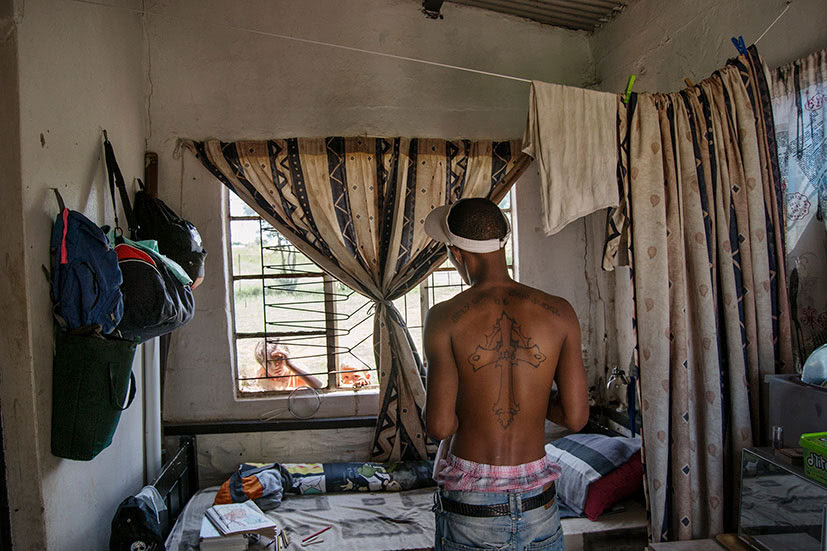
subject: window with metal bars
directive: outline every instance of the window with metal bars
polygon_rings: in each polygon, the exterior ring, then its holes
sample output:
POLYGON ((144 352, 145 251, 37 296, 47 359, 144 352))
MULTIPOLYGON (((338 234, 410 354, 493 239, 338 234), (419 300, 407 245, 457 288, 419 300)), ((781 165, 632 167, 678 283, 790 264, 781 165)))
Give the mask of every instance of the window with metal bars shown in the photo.
MULTIPOLYGON (((289 392, 299 387, 310 386, 325 391, 370 389, 379 387, 373 352, 373 302, 323 272, 232 192, 229 196, 229 231, 230 237, 236 378, 237 390, 243 397, 289 392)), ((404 318, 414 341, 421 351, 422 321, 431 305, 449 299, 467 287, 448 260, 421 284, 393 303, 404 318)), ((500 204, 513 223, 510 193, 500 204)), ((505 249, 509 269, 513 270, 513 238, 505 249)))

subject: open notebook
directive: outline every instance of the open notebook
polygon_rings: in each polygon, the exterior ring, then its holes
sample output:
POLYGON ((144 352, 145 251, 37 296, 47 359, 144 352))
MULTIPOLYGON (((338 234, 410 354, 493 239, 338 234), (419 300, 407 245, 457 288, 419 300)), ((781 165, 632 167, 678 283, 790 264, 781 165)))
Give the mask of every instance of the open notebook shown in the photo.
POLYGON ((258 534, 274 539, 278 533, 277 523, 270 517, 264 514, 261 509, 251 500, 240 503, 235 503, 214 505, 206 510, 206 516, 222 535, 245 534, 258 534))

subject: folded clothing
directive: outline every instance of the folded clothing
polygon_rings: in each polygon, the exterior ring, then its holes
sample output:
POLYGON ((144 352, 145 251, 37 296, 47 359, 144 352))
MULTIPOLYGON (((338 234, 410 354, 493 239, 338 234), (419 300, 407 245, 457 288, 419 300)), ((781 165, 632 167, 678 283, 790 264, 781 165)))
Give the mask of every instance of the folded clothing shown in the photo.
POLYGON ((281 503, 285 488, 289 491, 293 484, 292 479, 288 471, 277 463, 263 464, 251 464, 245 463, 240 465, 236 471, 220 488, 215 498, 214 504, 241 503, 251 499, 264 511, 277 508, 281 503))
POLYGON ((546 450, 550 458, 561 467, 561 475, 557 482, 558 498, 578 514, 584 514, 594 521, 605 510, 611 507, 615 502, 625 498, 637 491, 642 485, 642 470, 640 452, 640 440, 631 438, 613 437, 597 434, 572 434, 547 445, 546 450))

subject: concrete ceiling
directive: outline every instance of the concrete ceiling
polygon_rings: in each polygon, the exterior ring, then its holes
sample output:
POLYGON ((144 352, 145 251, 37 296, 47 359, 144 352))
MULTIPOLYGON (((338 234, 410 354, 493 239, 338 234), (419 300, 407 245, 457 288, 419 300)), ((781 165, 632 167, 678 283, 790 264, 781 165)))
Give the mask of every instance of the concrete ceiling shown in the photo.
POLYGON ((616 15, 628 4, 630 0, 447 0, 453 3, 477 7, 500 13, 527 18, 545 24, 592 32, 610 20, 616 15))

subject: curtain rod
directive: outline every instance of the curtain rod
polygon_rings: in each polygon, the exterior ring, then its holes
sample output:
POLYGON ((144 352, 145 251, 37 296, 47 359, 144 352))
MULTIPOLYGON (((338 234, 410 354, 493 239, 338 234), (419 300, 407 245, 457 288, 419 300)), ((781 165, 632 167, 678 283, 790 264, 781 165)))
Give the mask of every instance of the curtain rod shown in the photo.
POLYGON ((334 48, 418 63, 506 79, 522 82, 529 83, 532 80, 519 77, 491 72, 465 67, 447 64, 421 59, 347 46, 286 35, 219 23, 206 20, 196 20, 180 16, 169 15, 156 12, 113 5, 93 0, 64 0, 64 1, 122 10, 142 15, 152 15, 157 17, 205 24, 227 29, 239 31, 264 36, 334 48))

